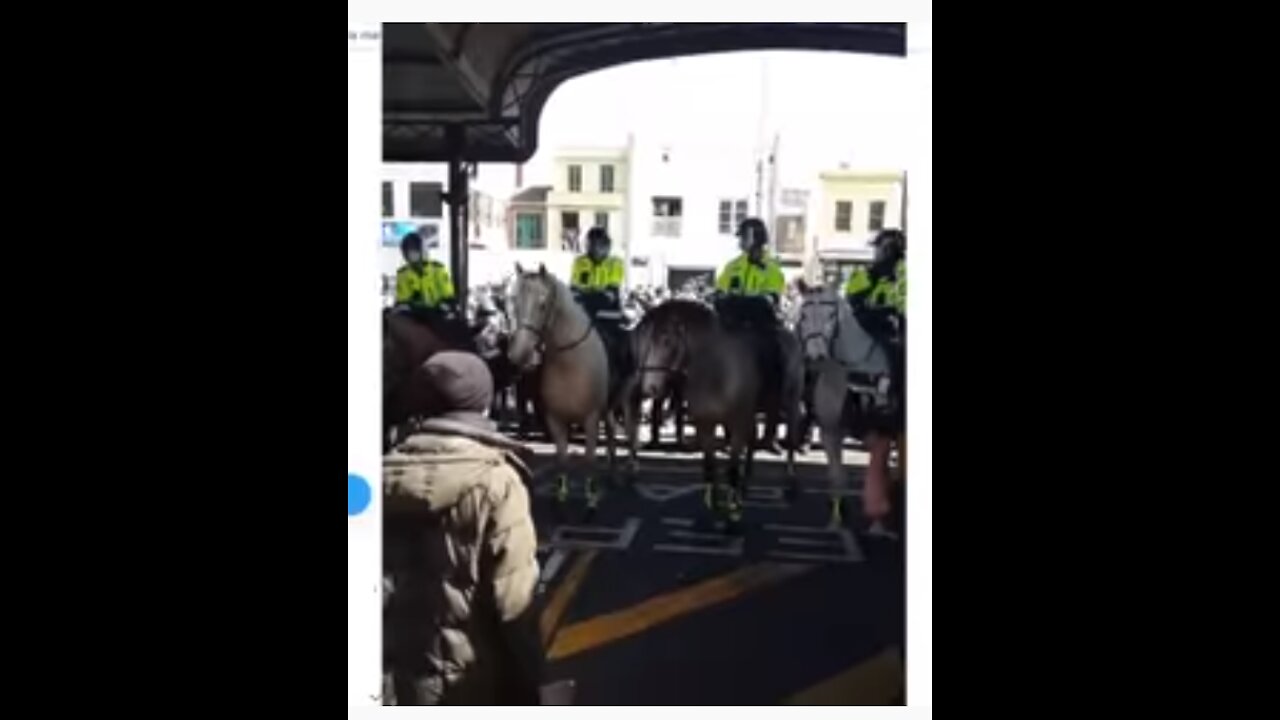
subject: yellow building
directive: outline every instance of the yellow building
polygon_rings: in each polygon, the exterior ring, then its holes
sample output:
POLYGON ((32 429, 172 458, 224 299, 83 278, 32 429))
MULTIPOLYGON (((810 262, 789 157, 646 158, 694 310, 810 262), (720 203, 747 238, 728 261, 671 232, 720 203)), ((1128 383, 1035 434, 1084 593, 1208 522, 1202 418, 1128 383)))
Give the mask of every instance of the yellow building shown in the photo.
POLYGON ((811 279, 817 280, 814 274, 831 276, 836 269, 841 278, 845 278, 853 265, 870 262, 874 255, 870 242, 881 229, 901 229, 904 177, 902 172, 841 169, 820 173, 821 199, 818 213, 816 259, 820 265, 810 271, 811 279))
POLYGON ((585 236, 592 227, 604 227, 613 240, 613 254, 623 257, 628 239, 626 208, 627 204, 629 159, 626 147, 612 148, 582 148, 562 149, 555 157, 553 186, 546 199, 546 233, 549 243, 559 243, 561 248, 574 252, 585 251, 585 236))

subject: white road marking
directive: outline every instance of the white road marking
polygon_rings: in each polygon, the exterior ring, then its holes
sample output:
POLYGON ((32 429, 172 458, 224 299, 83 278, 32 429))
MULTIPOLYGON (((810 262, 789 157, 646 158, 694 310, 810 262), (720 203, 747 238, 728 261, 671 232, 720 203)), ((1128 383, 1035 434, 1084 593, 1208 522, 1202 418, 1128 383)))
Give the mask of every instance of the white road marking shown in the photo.
POLYGON ((554 528, 549 545, 556 548, 623 550, 628 548, 638 532, 641 522, 639 518, 627 518, 623 526, 619 528, 592 526, 576 526, 564 525, 554 528), (568 537, 568 534, 614 536, 614 540, 591 540, 568 537))
POLYGON ((556 549, 548 560, 540 577, 540 581, 545 584, 550 582, 558 573, 568 556, 568 551, 564 549, 556 549))

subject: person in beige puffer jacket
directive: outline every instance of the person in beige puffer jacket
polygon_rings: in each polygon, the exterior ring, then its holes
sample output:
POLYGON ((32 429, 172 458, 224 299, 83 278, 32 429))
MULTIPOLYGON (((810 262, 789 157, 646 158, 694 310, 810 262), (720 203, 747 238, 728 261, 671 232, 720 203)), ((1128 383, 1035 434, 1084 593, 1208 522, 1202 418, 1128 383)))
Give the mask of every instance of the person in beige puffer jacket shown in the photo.
POLYGON ((539 574, 535 553, 537 543, 526 485, 531 475, 519 455, 525 449, 500 435, 484 415, 492 395, 492 381, 483 360, 466 352, 441 352, 428 359, 414 381, 425 383, 447 413, 419 423, 411 434, 384 458, 384 690, 385 705, 479 704, 537 704, 544 655, 537 634, 534 594, 539 574))

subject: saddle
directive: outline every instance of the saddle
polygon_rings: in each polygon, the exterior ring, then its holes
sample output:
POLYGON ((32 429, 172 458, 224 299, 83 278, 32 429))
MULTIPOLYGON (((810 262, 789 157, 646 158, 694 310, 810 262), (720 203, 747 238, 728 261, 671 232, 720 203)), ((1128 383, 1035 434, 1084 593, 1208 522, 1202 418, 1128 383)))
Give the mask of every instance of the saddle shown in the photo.
POLYGON ((448 314, 438 308, 430 308, 419 305, 398 305, 391 309, 393 313, 407 317, 424 326, 444 340, 460 348, 472 349, 474 344, 472 330, 462 318, 448 314))

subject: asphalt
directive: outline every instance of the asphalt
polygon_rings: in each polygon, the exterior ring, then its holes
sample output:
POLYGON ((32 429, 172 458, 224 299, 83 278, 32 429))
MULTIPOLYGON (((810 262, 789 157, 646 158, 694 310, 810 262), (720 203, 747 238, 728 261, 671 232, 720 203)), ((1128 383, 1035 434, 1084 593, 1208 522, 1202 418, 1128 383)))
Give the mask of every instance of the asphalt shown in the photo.
POLYGON ((794 503, 786 500, 784 467, 773 457, 759 454, 741 534, 727 533, 710 519, 702 503, 701 464, 695 456, 645 453, 639 476, 602 483, 605 493, 597 512, 588 516, 578 474, 567 508, 554 501, 551 450, 542 445, 535 464, 534 510, 545 582, 540 594, 551 678, 575 683, 575 705, 658 704, 724 705, 797 703, 900 704, 905 696, 905 531, 898 540, 865 535, 858 497, 866 456, 846 452, 851 481, 844 528, 829 529, 825 456, 808 454, 797 468, 801 491, 794 503))

